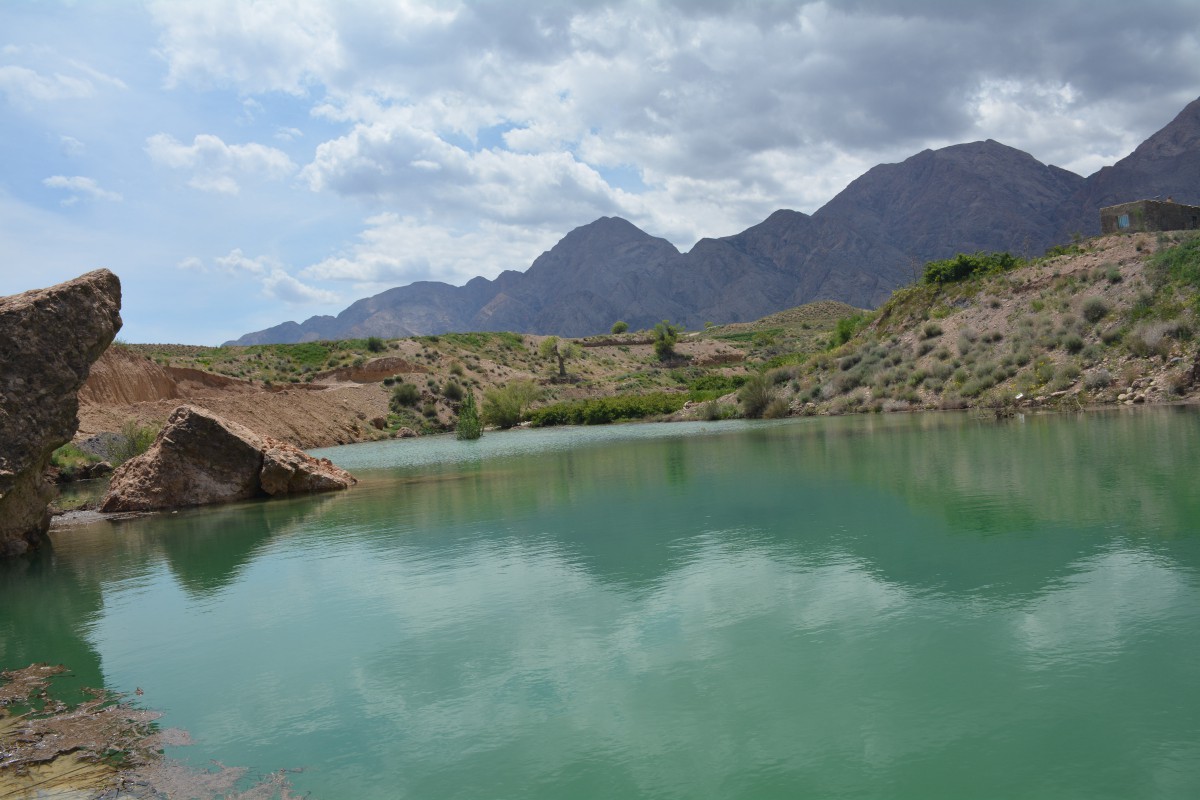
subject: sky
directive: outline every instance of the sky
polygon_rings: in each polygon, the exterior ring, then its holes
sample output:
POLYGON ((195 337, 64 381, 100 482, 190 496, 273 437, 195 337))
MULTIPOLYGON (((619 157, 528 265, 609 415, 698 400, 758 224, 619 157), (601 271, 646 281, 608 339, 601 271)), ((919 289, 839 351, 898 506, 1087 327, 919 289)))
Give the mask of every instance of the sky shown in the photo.
POLYGON ((992 138, 1084 176, 1120 159, 1200 95, 1200 4, 1192 0, 983 0, 829 0, 811 3, 738 0, 421 2, 417 0, 2 1, 0 21, 0 296, 52 284, 104 266, 122 277, 124 341, 214 344, 288 320, 338 312, 357 299, 421 279, 461 283, 524 268, 571 230, 603 216, 620 216, 687 251, 700 238, 733 235, 782 208, 812 213, 874 164, 899 162, 923 149, 992 138))

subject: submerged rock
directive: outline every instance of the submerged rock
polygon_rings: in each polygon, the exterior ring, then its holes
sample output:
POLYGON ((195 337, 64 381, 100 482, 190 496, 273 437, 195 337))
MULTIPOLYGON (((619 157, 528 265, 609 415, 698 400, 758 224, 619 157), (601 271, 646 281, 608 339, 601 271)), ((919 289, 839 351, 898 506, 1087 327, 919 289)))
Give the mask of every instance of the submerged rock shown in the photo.
POLYGON ((54 493, 43 477, 53 451, 70 440, 78 427, 78 392, 88 376, 90 367, 108 347, 121 326, 120 311, 121 290, 118 276, 107 270, 97 270, 53 287, 0 298, 0 423, 0 557, 23 554, 39 546, 49 526, 48 505, 54 493))
POLYGON ((259 435, 241 425, 192 406, 181 406, 174 411, 156 440, 145 453, 125 463, 114 472, 108 492, 101 502, 100 511, 108 512, 157 510, 237 501, 256 497, 341 490, 357 482, 349 473, 333 465, 328 459, 316 459, 290 444, 259 435))

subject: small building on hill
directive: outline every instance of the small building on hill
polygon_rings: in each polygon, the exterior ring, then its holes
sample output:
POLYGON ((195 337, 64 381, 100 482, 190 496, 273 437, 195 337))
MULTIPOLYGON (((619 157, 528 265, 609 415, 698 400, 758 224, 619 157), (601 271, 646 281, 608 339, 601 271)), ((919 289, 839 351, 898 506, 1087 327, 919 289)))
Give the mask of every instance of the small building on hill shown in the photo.
POLYGON ((1126 232, 1189 230, 1200 229, 1200 207, 1176 203, 1169 199, 1165 201, 1153 200, 1141 200, 1100 208, 1101 230, 1103 234, 1126 232))

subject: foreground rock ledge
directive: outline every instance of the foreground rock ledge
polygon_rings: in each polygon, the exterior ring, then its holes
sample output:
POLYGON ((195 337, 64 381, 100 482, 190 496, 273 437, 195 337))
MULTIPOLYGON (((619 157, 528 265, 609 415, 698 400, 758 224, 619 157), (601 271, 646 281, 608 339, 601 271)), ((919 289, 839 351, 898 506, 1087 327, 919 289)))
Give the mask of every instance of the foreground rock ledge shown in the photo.
POLYGON ((99 506, 102 512, 149 511, 231 502, 259 497, 343 490, 356 483, 355 478, 326 459, 315 459, 289 443, 261 436, 240 425, 190 405, 176 408, 150 449, 114 471, 109 490, 99 506))
POLYGON ((120 309, 121 289, 118 277, 108 270, 95 270, 63 284, 0 298, 0 557, 19 555, 37 548, 44 538, 50 522, 48 505, 54 493, 42 477, 53 451, 70 440, 78 427, 78 393, 88 375, 90 366, 107 348, 121 326, 120 309))

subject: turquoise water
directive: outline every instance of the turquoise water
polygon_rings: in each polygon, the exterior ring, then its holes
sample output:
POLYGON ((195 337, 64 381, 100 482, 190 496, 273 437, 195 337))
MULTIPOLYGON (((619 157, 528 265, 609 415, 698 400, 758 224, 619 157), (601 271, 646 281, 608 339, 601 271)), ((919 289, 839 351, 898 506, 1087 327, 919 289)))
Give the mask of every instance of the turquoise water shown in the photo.
POLYGON ((1190 408, 997 420, 950 414, 635 426, 490 433, 474 444, 441 437, 322 450, 362 479, 357 489, 339 495, 245 504, 60 531, 49 556, 0 568, 0 666, 43 660, 71 664, 79 682, 146 691, 141 702, 167 712, 163 723, 188 729, 197 743, 170 753, 199 766, 213 759, 261 772, 302 767, 292 783, 315 798, 817 797, 858 798, 1193 798, 1200 791, 1200 415, 1190 408))

